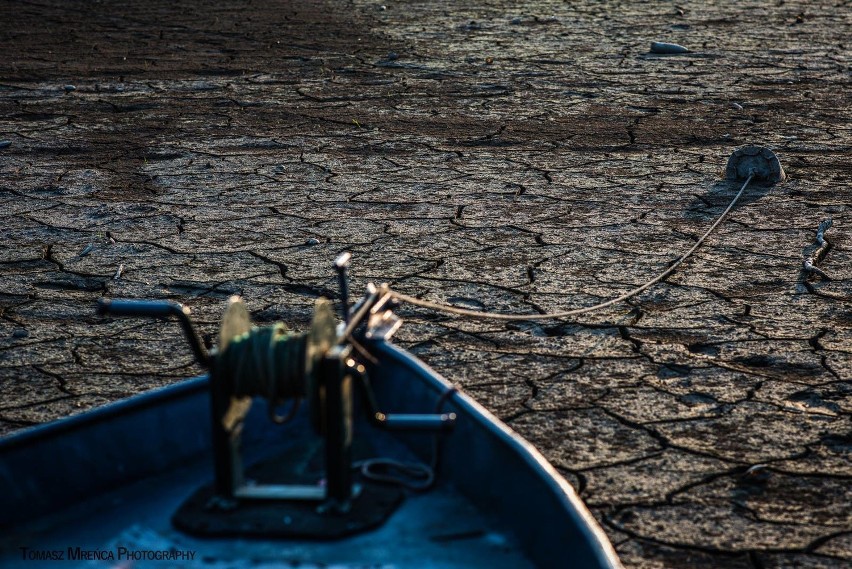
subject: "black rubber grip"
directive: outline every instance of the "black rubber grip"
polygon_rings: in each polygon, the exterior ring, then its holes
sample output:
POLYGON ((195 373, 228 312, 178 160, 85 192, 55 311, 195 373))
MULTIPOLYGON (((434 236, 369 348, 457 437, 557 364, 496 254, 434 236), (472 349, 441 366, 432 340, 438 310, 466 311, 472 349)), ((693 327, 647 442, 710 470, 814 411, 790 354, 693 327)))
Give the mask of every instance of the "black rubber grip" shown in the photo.
POLYGON ((98 313, 102 315, 107 315, 137 317, 159 317, 163 318, 175 315, 184 311, 183 306, 177 302, 169 301, 125 300, 121 299, 117 300, 100 299, 98 303, 98 313))
POLYGON ((455 424, 456 416, 453 412, 448 414, 387 414, 382 422, 383 426, 390 430, 430 431, 433 432, 451 430, 455 424))

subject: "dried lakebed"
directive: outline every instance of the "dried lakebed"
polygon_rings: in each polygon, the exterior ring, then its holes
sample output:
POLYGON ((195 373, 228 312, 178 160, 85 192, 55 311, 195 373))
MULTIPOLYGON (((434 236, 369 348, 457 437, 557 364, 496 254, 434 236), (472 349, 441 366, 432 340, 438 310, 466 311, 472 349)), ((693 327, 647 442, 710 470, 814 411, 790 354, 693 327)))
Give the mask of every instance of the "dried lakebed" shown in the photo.
POLYGON ((507 323, 460 320, 404 306, 400 342, 486 405, 534 444, 575 484, 629 567, 846 567, 852 559, 852 285, 850 197, 850 6, 831 2, 678 7, 665 3, 472 2, 449 8, 444 3, 130 2, 48 2, 7 2, 0 20, 0 195, 4 242, 0 257, 0 427, 7 433, 197 374, 175 324, 95 318, 93 306, 99 296, 171 298, 188 304, 211 338, 228 295, 243 294, 256 320, 305 327, 313 298, 336 290, 329 262, 341 249, 354 252, 353 289, 385 280, 402 292, 473 309, 524 312, 567 310, 617 296, 655 275, 694 243, 737 191, 720 178, 729 154, 743 144, 767 144, 779 155, 790 180, 770 189, 750 188, 716 235, 672 276, 625 305, 571 322, 507 323), (688 54, 650 54, 653 41, 684 45, 688 54), (817 226, 828 217, 827 250, 816 239, 817 226), (801 268, 813 256, 829 280, 801 268))

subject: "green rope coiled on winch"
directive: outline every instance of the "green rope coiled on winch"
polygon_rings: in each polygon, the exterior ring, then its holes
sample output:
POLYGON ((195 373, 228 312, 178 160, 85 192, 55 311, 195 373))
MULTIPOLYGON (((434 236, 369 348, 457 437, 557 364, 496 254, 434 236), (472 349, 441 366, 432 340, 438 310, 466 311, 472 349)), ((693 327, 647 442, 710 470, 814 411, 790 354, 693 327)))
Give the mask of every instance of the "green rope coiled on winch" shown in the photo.
POLYGON ((304 397, 306 390, 305 370, 307 335, 293 333, 287 330, 284 324, 279 323, 268 327, 254 328, 242 335, 233 338, 224 351, 217 359, 217 372, 221 378, 229 378, 232 383, 234 395, 240 397, 264 397, 273 404, 278 404, 286 399, 304 397))

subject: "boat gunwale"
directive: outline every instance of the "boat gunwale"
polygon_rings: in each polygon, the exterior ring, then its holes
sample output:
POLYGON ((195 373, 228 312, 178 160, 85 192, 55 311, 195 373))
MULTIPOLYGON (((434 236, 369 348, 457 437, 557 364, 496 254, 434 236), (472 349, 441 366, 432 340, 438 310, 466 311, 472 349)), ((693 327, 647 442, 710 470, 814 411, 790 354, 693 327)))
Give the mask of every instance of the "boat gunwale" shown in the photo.
MULTIPOLYGON (((570 484, 542 454, 532 444, 467 394, 457 390, 448 398, 452 403, 465 411, 467 417, 476 421, 484 428, 513 450, 546 484, 553 494, 559 497, 563 508, 577 513, 582 523, 578 525, 586 535, 588 544, 594 544, 594 548, 610 567, 621 568, 622 566, 615 550, 601 527, 570 484)), ((454 388, 454 385, 426 364, 407 351, 387 341, 377 341, 373 345, 381 352, 395 357, 440 391, 454 388)))

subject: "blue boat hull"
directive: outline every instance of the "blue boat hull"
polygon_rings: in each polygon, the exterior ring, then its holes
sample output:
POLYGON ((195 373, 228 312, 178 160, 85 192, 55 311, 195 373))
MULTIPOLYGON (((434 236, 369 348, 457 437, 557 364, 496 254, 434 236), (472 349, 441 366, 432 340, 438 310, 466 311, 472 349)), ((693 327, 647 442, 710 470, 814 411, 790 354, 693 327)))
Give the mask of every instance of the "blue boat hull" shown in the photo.
MULTIPOLYGON (((424 494, 411 494, 385 524, 372 532, 335 541, 195 539, 173 530, 169 519, 185 497, 212 478, 208 378, 204 376, 7 437, 0 442, 0 480, 5 490, 0 497, 0 566, 27 567, 56 551, 84 566, 114 566, 127 561, 135 567, 158 566, 215 567, 227 561, 229 567, 306 567, 337 564, 343 567, 528 567, 620 568, 610 543, 571 487, 531 445, 464 394, 452 393, 442 408, 459 416, 453 432, 443 436, 436 488, 424 494), (182 559, 139 559, 156 551, 187 552, 182 559)), ((398 413, 420 413, 433 410, 438 397, 452 386, 409 353, 381 340, 367 345, 378 361, 368 369, 380 406, 398 413)), ((315 438, 305 412, 283 427, 270 425, 264 404, 258 400, 247 419, 243 443, 247 462, 280 453, 294 444, 315 438)), ((355 436, 368 438, 378 454, 402 460, 427 460, 432 450, 432 437, 418 434, 388 434, 359 421, 355 436)))

